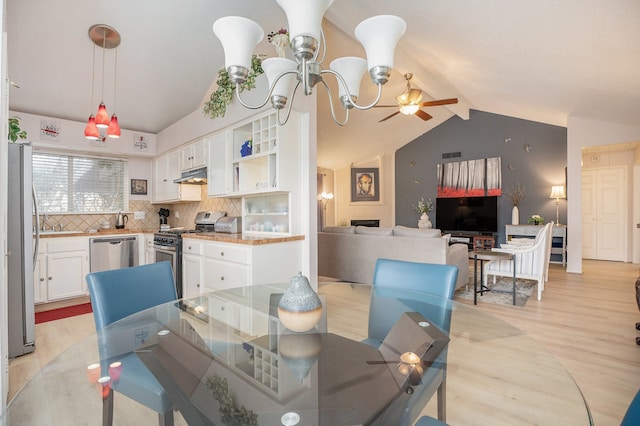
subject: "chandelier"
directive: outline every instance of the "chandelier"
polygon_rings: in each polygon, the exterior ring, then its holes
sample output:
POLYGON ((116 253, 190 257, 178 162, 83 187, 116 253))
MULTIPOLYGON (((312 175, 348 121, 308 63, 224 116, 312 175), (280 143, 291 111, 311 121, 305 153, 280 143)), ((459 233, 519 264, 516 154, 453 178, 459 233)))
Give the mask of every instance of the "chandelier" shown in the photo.
POLYGON ((366 51, 367 60, 356 57, 342 57, 331 62, 328 69, 323 69, 321 65, 326 53, 326 41, 320 25, 324 14, 334 0, 275 0, 287 16, 290 38, 290 46, 296 61, 281 57, 264 59, 262 66, 269 83, 269 91, 264 101, 257 105, 248 105, 240 97, 239 86, 246 81, 251 64, 253 50, 264 37, 264 31, 258 24, 247 18, 236 16, 223 17, 214 22, 213 31, 224 47, 225 67, 232 83, 236 85, 236 96, 241 105, 250 109, 261 109, 269 100, 276 111, 278 124, 283 125, 287 122, 297 89, 301 84, 304 95, 310 95, 317 84, 322 82, 328 94, 332 118, 340 126, 347 124, 349 110, 353 108, 364 110, 374 107, 380 100, 383 86, 388 80, 393 63, 396 44, 407 28, 405 21, 397 16, 385 15, 370 17, 359 24, 355 29, 354 34, 366 51), (377 98, 371 104, 362 106, 357 104, 361 79, 367 69, 372 82, 378 86, 377 98), (344 120, 336 118, 331 92, 323 77, 326 73, 333 75, 338 83, 338 96, 345 113, 344 120), (289 103, 285 116, 281 119, 280 112, 289 103), (290 92, 294 77, 297 81, 290 92))
MULTIPOLYGON (((113 49, 119 46, 121 39, 119 33, 113 28, 109 26, 101 24, 97 24, 90 27, 88 34, 93 43, 92 96, 92 105, 94 101, 93 97, 94 93, 95 75, 95 47, 98 46, 102 48, 102 84, 101 101, 96 114, 91 114, 86 125, 84 134, 86 139, 95 140, 100 139, 104 141, 105 136, 112 138, 120 138, 121 132, 117 117, 115 113, 109 118, 104 101, 105 53, 106 49, 113 49)), ((116 83, 117 65, 117 49, 115 50, 114 93, 114 106, 115 104, 116 83)))

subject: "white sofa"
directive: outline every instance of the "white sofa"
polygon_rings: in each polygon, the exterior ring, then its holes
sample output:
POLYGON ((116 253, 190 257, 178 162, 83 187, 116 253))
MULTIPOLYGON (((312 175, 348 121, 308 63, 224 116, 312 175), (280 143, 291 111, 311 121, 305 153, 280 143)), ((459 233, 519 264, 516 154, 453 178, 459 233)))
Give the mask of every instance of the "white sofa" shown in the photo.
POLYGON ((326 227, 318 235, 318 255, 319 275, 338 279, 344 281, 360 283, 372 283, 377 258, 382 258, 427 263, 457 265, 459 269, 456 289, 468 283, 469 270, 468 249, 466 244, 457 244, 449 245, 449 236, 441 236, 441 231, 437 229, 425 230, 400 226, 389 228, 339 226, 335 227, 326 227))

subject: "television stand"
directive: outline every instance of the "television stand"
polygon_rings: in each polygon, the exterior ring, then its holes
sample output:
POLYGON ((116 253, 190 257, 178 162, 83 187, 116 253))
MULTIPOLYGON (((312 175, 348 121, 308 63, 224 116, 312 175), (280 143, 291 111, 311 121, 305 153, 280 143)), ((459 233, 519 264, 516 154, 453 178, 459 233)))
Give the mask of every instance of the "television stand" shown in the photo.
POLYGON ((489 232, 467 231, 445 231, 445 234, 451 234, 450 244, 467 244, 469 252, 477 249, 489 249, 495 247, 495 235, 489 232))

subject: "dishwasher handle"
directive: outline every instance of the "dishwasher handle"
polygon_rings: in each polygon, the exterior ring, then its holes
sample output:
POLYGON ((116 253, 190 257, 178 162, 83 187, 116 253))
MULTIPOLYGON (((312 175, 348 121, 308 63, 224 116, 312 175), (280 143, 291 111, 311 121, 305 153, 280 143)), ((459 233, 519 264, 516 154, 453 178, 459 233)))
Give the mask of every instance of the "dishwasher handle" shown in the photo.
POLYGON ((121 244, 122 242, 138 240, 136 236, 132 236, 130 237, 111 237, 95 238, 91 238, 90 241, 91 244, 100 243, 121 244))

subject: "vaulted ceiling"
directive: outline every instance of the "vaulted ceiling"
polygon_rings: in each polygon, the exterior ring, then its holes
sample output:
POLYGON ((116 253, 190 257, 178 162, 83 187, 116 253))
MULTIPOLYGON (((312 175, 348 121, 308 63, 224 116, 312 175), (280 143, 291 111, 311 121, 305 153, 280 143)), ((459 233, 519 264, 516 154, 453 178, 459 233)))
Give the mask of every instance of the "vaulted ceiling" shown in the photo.
MULTIPOLYGON (((459 97, 459 105, 427 109, 434 118, 426 122, 412 116, 399 115, 382 123, 377 122, 394 110, 386 108, 351 112, 349 125, 337 127, 329 117, 326 95, 319 89, 318 165, 334 168, 391 152, 456 114, 466 119, 469 108, 562 126, 573 116, 637 126, 640 120, 640 3, 636 0, 544 0, 532 2, 507 0, 389 1, 335 0, 325 17, 324 27, 328 44, 328 60, 344 55, 365 56, 362 48, 352 37, 354 28, 361 20, 376 14, 395 14, 406 20, 409 28, 398 44, 393 75, 384 90, 382 103, 389 104, 404 88, 403 72, 413 72, 413 84, 426 92, 426 99, 459 97)), ((224 62, 221 45, 210 30, 213 22, 224 15, 243 15, 256 21, 268 32, 287 26, 285 15, 274 0, 221 1, 204 0, 163 1, 149 0, 74 1, 70 0, 5 0, 7 9, 9 78, 21 88, 10 88, 10 106, 12 110, 85 122, 102 97, 110 110, 114 107, 123 128, 155 133, 201 107, 215 86, 216 73, 224 62), (118 51, 117 89, 114 101, 112 51, 107 51, 104 97, 101 90, 102 52, 97 48, 95 88, 92 100, 92 69, 93 45, 87 34, 90 25, 100 23, 116 27, 123 39, 118 51)), ((362 82, 361 99, 364 104, 376 95, 366 76, 362 82)), ((274 49, 264 39, 257 51, 273 56, 274 49)))

